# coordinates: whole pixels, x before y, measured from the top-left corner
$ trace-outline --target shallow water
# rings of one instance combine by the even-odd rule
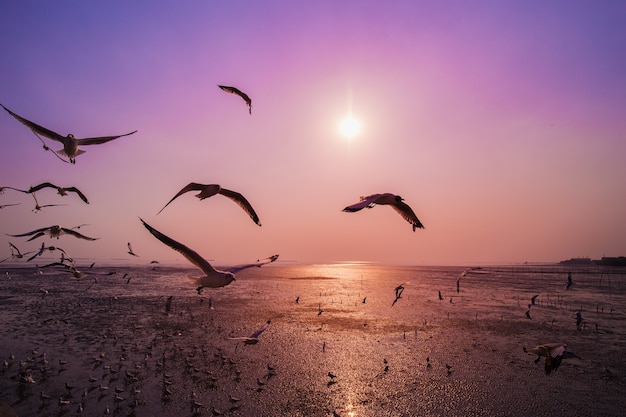
[[[0,386],[0,403],[6,403],[19,415],[103,415],[107,409],[114,415],[279,415],[326,416],[335,413],[344,416],[474,415],[515,416],[622,415],[625,408],[626,364],[621,355],[626,347],[626,271],[592,268],[566,269],[551,265],[482,268],[461,277],[459,293],[455,284],[464,267],[414,267],[353,264],[349,265],[273,266],[243,271],[230,286],[197,294],[187,277],[199,273],[194,269],[105,266],[98,271],[117,271],[115,275],[77,281],[62,273],[34,274],[34,267],[0,268],[1,323],[4,329],[0,348]],[[583,359],[566,359],[558,370],[549,375],[521,347],[563,341]],[[238,344],[227,337],[248,336],[268,320],[273,321],[255,345]],[[573,271],[574,288],[566,291],[564,287],[568,269]],[[402,296],[392,308],[397,285],[405,287]],[[531,297],[537,294],[536,305],[530,308],[531,320],[525,317]],[[575,311],[580,309],[585,322],[577,329]],[[164,314],[167,297],[172,297],[170,314]],[[41,401],[40,392],[51,398]]]

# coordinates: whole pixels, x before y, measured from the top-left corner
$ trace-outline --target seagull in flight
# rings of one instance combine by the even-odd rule
[[[195,196],[201,200],[211,197],[217,194],[221,194],[230,199],[240,206],[250,217],[257,225],[261,226],[258,216],[246,198],[241,194],[237,192],[222,188],[219,184],[202,184],[191,182],[180,190],[157,214],[157,215],[162,211],[173,201],[181,195],[191,191],[201,191]]]
[[[424,228],[424,227],[410,206],[405,203],[403,198],[397,195],[390,193],[384,193],[382,194],[374,194],[360,198],[360,202],[354,204],[346,207],[342,210],[345,212],[354,212],[362,210],[364,208],[372,208],[376,205],[389,205],[408,222],[411,224],[414,232],[418,228]]]
[[[556,371],[563,359],[574,358],[581,358],[572,352],[567,350],[567,345],[563,343],[549,343],[547,344],[539,345],[533,348],[523,347],[524,352],[537,355],[537,359],[533,362],[537,363],[543,357],[545,357],[545,373],[548,374],[552,371]]]
[[[28,257],[27,261],[30,261],[39,256],[42,256],[43,254],[46,250],[52,252],[58,249],[61,253],[61,259],[62,261],[66,259],[68,260],[72,260],[72,259],[68,257],[66,252],[62,248],[53,246],[47,246],[42,242],[40,249],[33,255],[29,258]]]
[[[97,240],[97,238],[92,238],[81,234],[75,231],[70,228],[65,228],[58,225],[54,225],[52,226],[38,229],[28,232],[20,234],[14,235],[7,234],[7,236],[16,237],[33,236],[27,241],[31,241],[46,234],[50,235],[50,238],[55,238],[59,239],[60,235],[67,234],[74,236],[74,237],[91,241]]]
[[[470,272],[473,268],[469,267],[471,268],[467,268],[461,273],[456,282],[457,289],[457,293],[461,292],[460,291],[460,282],[461,278],[464,278],[468,272]]]
[[[34,251],[30,251],[25,253],[21,253],[19,249],[13,244],[10,242],[8,242],[11,250],[11,256],[10,258],[15,259],[20,259],[29,254],[34,253]],[[5,261],[9,258],[4,258],[0,263]]]
[[[235,280],[235,274],[242,270],[252,267],[260,267],[269,263],[276,261],[279,255],[277,254],[251,264],[236,266],[224,271],[217,270],[210,265],[210,263],[196,252],[183,244],[178,242],[155,229],[140,218],[140,220],[149,232],[155,237],[163,243],[184,256],[189,261],[201,270],[206,275],[192,280],[198,287],[196,289],[199,295],[204,287],[215,288],[223,287],[229,284]]]
[[[140,256],[134,253],[130,242],[127,243],[128,250],[128,254],[132,255],[133,256],[137,257]]]
[[[258,343],[260,335],[268,328],[271,322],[271,320],[267,320],[267,322],[259,329],[253,333],[248,337],[229,337],[228,340],[232,340],[243,341],[245,345],[254,344]]]
[[[77,194],[81,200],[88,204],[89,202],[85,195],[79,190],[75,187],[60,187],[49,182],[45,182],[35,186],[31,186],[28,190],[18,190],[25,193],[29,193],[34,195],[35,192],[40,190],[44,188],[52,188],[56,189],[58,194],[61,196],[66,196],[68,192],[72,192]]]
[[[219,88],[226,92],[240,96],[246,103],[249,109],[249,113],[251,116],[251,112],[252,102],[249,96],[238,89],[234,87],[230,86],[218,85]]]
[[[78,147],[83,146],[101,144],[124,136],[128,136],[137,132],[137,130],[129,133],[119,135],[87,138],[77,138],[72,134],[64,136],[28,120],[14,113],[3,105],[0,104],[10,115],[32,130],[34,134],[38,136],[40,135],[61,143],[63,144],[63,149],[56,152],[59,155],[65,156],[69,158],[70,163],[75,164],[75,157],[85,152]]]
[[[8,203],[10,204],[6,204],[0,205],[0,209],[4,209],[2,208],[13,206],[19,205],[22,203]]]
[[[43,208],[48,207],[59,206],[63,206],[66,204],[47,204],[41,205],[39,204],[37,199],[35,193],[31,193],[31,195],[35,201],[37,203],[32,211],[36,213],[37,212],[41,211]]]
[[[405,287],[401,284],[395,288],[395,298],[391,306],[393,307],[401,297]]]

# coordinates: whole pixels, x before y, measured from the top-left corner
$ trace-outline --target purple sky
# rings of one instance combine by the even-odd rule
[[[38,247],[42,242],[6,236],[57,224],[67,227],[88,223],[80,232],[101,239],[91,243],[64,236],[53,242],[73,256],[94,259],[127,259],[126,242],[131,241],[140,261],[182,259],[151,236],[139,223],[138,215],[154,227],[220,264],[244,263],[279,252],[282,259],[303,262],[369,261],[439,264],[552,261],[578,256],[593,257],[626,255],[626,25],[626,3],[619,1],[450,1],[380,1],[250,2],[235,1],[133,2],[30,1],[5,3],[0,19],[0,103],[20,115],[57,132],[82,137],[121,134],[137,129],[139,133],[104,144],[86,147],[75,165],[65,164],[48,152],[28,129],[5,112],[0,111],[0,186],[26,188],[44,181],[79,188],[92,202],[87,206],[74,196],[60,197],[51,189],[36,193],[40,204],[67,204],[33,213],[34,199],[7,189],[0,197],[0,204],[22,203],[0,210],[0,259],[10,255],[8,240],[24,251]],[[233,203],[220,195],[201,202],[190,193],[180,197],[157,217],[156,212],[183,186],[190,182],[217,183],[246,195],[264,224],[259,228]],[[354,214],[340,211],[362,195],[387,192],[402,195],[427,228],[416,231],[390,208],[381,206]],[[350,141],[338,133],[339,122],[350,113],[362,123],[362,133]],[[254,104],[251,117],[242,99],[219,90],[217,84],[234,85],[249,94]]]

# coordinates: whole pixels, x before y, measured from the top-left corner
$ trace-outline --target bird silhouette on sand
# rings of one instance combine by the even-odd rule
[[[414,231],[418,228],[424,228],[423,224],[419,220],[411,207],[404,202],[402,197],[389,193],[384,193],[382,194],[374,194],[360,198],[360,202],[348,206],[343,209],[344,212],[354,212],[362,210],[364,208],[372,208],[376,205],[389,205],[403,218],[412,225],[413,231]]]

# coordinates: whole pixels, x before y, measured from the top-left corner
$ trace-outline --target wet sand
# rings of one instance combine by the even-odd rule
[[[3,334],[0,340],[0,404],[20,416],[100,416],[104,415],[169,416],[217,415],[240,416],[437,416],[619,416],[626,408],[626,362],[622,356],[626,346],[626,274],[605,274],[598,268],[574,270],[574,288],[565,291],[566,270],[552,266],[488,268],[466,274],[457,293],[456,280],[464,268],[400,267],[319,265],[315,266],[274,266],[245,271],[230,286],[198,294],[184,276],[198,271],[169,268],[101,268],[119,272],[115,275],[77,282],[62,274],[34,275],[34,268],[0,268],[0,297]],[[582,358],[564,360],[560,368],[549,375],[521,347],[561,341]],[[272,323],[255,344],[245,345],[227,338],[250,335],[268,320]],[[525,314],[532,296],[539,294],[528,319]],[[580,308],[584,323],[577,329],[575,313]],[[406,289],[392,308],[399,283]],[[165,314],[168,296],[172,296],[170,314]]]

